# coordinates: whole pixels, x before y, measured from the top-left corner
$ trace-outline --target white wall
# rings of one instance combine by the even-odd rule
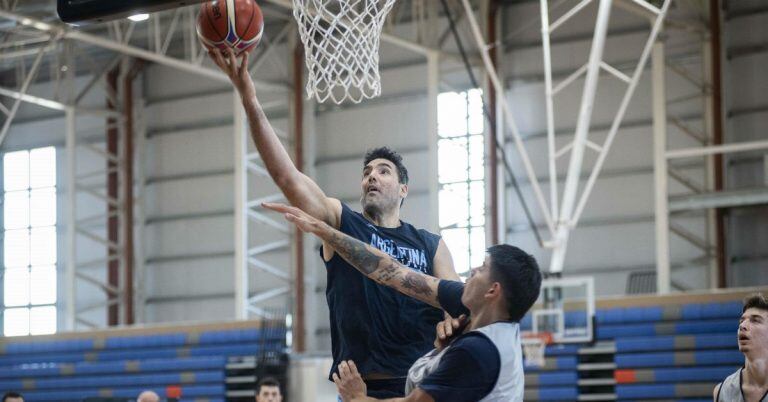
[[[234,192],[234,154],[233,111],[234,99],[231,85],[182,73],[161,66],[153,66],[145,71],[143,87],[147,104],[144,113],[147,123],[146,236],[143,240],[146,253],[146,285],[147,295],[146,318],[148,322],[217,320],[234,318],[234,229],[233,224]],[[252,270],[251,293],[283,285],[268,274],[259,274]],[[250,198],[277,191],[268,178],[257,180],[250,178]],[[265,256],[265,260],[275,265],[290,268],[290,255],[286,249]],[[268,234],[263,226],[251,223],[249,227],[251,244],[264,243]],[[266,93],[259,98],[265,103],[286,98],[286,93]],[[272,120],[272,124],[285,136],[287,120],[283,117]],[[285,308],[284,299],[276,298],[272,306]],[[253,150],[252,140],[248,139],[249,147]]]
[[[768,61],[768,54],[764,46],[768,32],[768,13],[761,12],[728,19],[724,25],[726,34],[724,42],[729,54],[724,64],[725,105],[728,114],[723,141],[731,142],[765,140],[768,136],[768,81],[765,77],[765,66]],[[728,286],[751,286],[768,284],[768,276],[765,269],[768,256],[766,249],[768,242],[768,206],[762,206],[728,211],[726,218],[726,247],[729,266],[727,280]],[[725,158],[726,169],[725,188],[764,188],[768,183],[764,161],[766,150],[759,152],[733,154]],[[734,12],[765,3],[757,1],[730,1],[729,8]],[[756,50],[748,51],[756,46]]]

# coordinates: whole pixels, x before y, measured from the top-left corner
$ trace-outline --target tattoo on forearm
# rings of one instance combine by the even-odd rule
[[[415,293],[415,294],[432,295],[432,291],[425,277],[413,272],[407,273],[403,279],[402,277],[401,283],[404,288],[409,290]]]
[[[361,272],[376,282],[396,288],[405,293],[423,300],[431,300],[435,293],[430,286],[436,284],[439,280],[405,268],[395,259],[350,236],[335,231],[329,236],[323,237],[334,249],[342,257]]]
[[[334,233],[328,241],[332,245],[335,250],[351,264],[367,275],[369,275],[377,270],[379,263],[382,258],[367,248],[363,242],[342,234]]]
[[[395,260],[390,257],[389,261],[385,263],[383,267],[380,268],[374,272],[371,278],[377,282],[386,284],[399,278],[400,276],[398,269],[399,269],[399,264]]]

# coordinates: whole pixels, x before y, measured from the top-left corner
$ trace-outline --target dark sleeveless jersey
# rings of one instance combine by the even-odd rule
[[[433,348],[436,324],[443,319],[442,311],[381,285],[369,279],[346,262],[337,252],[325,263],[327,271],[327,284],[326,295],[330,313],[332,351],[334,362],[331,372],[335,371],[342,360],[354,360],[361,374],[374,373],[387,374],[398,377],[405,377],[411,365],[419,358]],[[361,214],[352,210],[342,202],[340,231],[381,250],[395,258],[403,265],[429,275],[433,275],[433,260],[441,237],[425,230],[420,230],[405,222],[396,228],[385,228],[374,225]]]

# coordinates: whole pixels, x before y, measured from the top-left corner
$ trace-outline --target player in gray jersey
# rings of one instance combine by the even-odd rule
[[[715,387],[713,394],[714,402],[768,402],[768,301],[761,293],[749,297],[745,300],[743,310],[738,329],[738,348],[744,354],[745,360],[744,366]]]
[[[369,279],[429,305],[443,309],[453,317],[468,317],[462,329],[457,328],[453,341],[439,338],[435,342],[436,348],[425,354],[410,367],[403,398],[379,399],[367,396],[367,387],[353,359],[341,362],[333,378],[343,402],[523,402],[524,380],[519,322],[537,299],[541,288],[541,273],[534,258],[519,248],[504,244],[489,247],[483,264],[471,270],[471,276],[466,282],[442,280],[405,266],[389,254],[338,230],[297,208],[279,204],[263,204],[266,208],[279,212],[303,231],[313,234],[332,246],[337,253]]]

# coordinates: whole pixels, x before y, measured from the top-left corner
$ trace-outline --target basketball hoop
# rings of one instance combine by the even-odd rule
[[[348,100],[358,103],[365,99],[379,96],[381,92],[379,69],[379,52],[380,36],[385,18],[396,0],[293,0],[294,8],[294,16],[297,22],[301,39],[305,48],[305,61],[309,73],[306,88],[308,98],[314,97],[321,103],[329,99],[338,104]]]
[[[531,333],[527,334],[523,334],[522,341],[522,346],[524,357],[524,367],[535,367],[540,368],[545,365],[545,349],[552,341],[552,337],[551,333]]]

